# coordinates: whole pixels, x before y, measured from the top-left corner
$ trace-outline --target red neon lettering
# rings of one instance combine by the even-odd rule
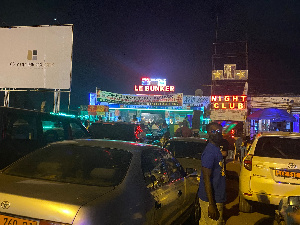
[[[154,86],[150,86],[150,91],[154,91]]]
[[[214,103],[214,108],[218,109],[219,107],[219,103]]]
[[[217,96],[211,96],[211,102],[216,101],[217,101]]]
[[[149,91],[149,86],[145,86],[145,91]]]
[[[165,91],[168,92],[170,91],[170,86],[165,86]]]
[[[234,109],[235,107],[235,103],[229,103],[229,105],[230,109]]]
[[[244,104],[242,103],[238,103],[238,109],[243,109],[244,108]]]
[[[225,103],[222,103],[222,109],[226,109]]]
[[[157,86],[159,87],[159,91],[164,91],[164,86]]]
[[[230,100],[230,96],[225,96],[225,101],[229,101]]]
[[[139,91],[143,91],[143,86],[141,84],[139,87]]]
[[[238,101],[238,96],[233,96],[232,99],[233,97],[233,101]]]
[[[221,96],[217,96],[219,97],[219,101],[222,101],[222,97]]]
[[[139,91],[137,87],[137,85],[134,86],[135,90],[135,91]]]
[[[242,101],[246,101],[244,100],[248,97],[246,96],[242,96],[241,95]]]
[[[154,86],[154,90],[157,91],[159,91],[159,86]]]
[[[175,87],[174,86],[170,86],[170,92],[174,92],[175,91]]]

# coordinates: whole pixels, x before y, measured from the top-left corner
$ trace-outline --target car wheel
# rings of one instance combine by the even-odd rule
[[[239,210],[240,212],[251,213],[252,211],[252,206],[249,201],[244,198],[242,194],[239,194]]]

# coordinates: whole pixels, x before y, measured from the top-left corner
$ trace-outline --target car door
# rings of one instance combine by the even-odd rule
[[[173,156],[165,150],[161,149],[150,149],[143,152],[143,171],[147,185],[148,189],[155,200],[155,224],[161,224],[165,225],[170,224],[175,221],[180,215],[181,208],[184,201],[184,197],[185,193],[184,184],[183,172],[182,167],[173,160]]]

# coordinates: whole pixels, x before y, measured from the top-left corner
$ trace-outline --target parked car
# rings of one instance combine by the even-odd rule
[[[136,141],[141,142],[143,138],[142,137],[141,135],[143,131],[140,125],[138,124],[129,123],[123,122],[102,122],[98,123],[92,123],[89,127],[88,129],[93,139],[108,139],[115,140],[132,141]]]
[[[82,138],[90,136],[85,127],[77,119],[64,116],[54,115],[31,110],[11,108],[9,107],[0,107],[0,130],[1,134],[0,139],[0,170],[28,153],[49,143],[62,140],[69,140],[75,138]]]
[[[207,139],[195,137],[174,137],[167,141],[164,146],[167,149],[172,153],[185,169],[189,169],[190,168],[196,169],[196,170],[199,176],[200,175],[201,167],[201,155],[205,148],[207,144]]]
[[[95,225],[128,224],[132,225],[149,224],[157,225],[182,224],[188,217],[198,224],[199,214],[199,207],[197,195],[198,183],[197,178],[186,174],[182,167],[169,151],[160,147],[156,146],[132,142],[109,140],[84,139],[59,142],[50,144],[29,154],[6,168],[0,174],[0,198],[2,202],[0,209],[0,221],[10,221],[10,224],[55,225],[80,225],[84,224]]]
[[[239,186],[240,194],[239,209],[243,212],[251,212],[253,204],[258,202],[270,205],[278,206],[281,199],[291,196],[298,196],[300,192],[300,135],[299,133],[281,132],[264,132],[257,135],[252,144],[248,153],[242,162],[242,164],[239,179]]]

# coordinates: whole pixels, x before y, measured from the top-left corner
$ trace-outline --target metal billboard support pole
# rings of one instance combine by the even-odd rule
[[[4,106],[7,107],[9,107],[9,99],[10,91],[5,88],[4,102]]]
[[[54,113],[58,113],[60,110],[60,90],[55,89],[54,94],[54,107],[53,111]]]
[[[69,95],[68,108],[68,114],[70,110],[70,102],[71,98],[70,100],[71,96],[70,97],[71,93],[69,90]]]

